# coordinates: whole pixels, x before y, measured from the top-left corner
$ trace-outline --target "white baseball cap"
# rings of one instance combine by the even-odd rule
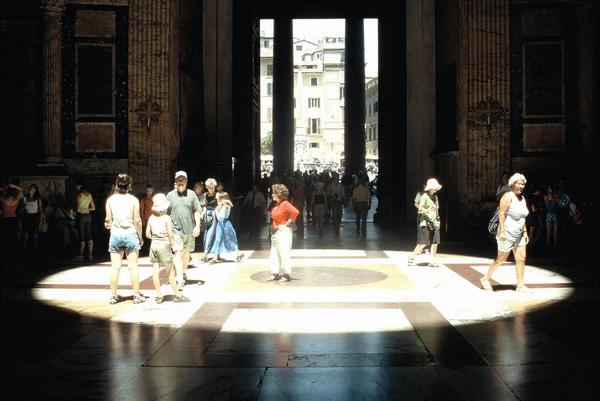
[[[187,173],[184,171],[177,171],[175,174],[175,179],[179,178],[180,177],[184,177],[186,179],[188,178]]]

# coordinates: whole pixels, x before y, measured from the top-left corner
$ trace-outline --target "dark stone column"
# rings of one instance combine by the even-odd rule
[[[287,171],[292,174],[294,168],[294,126],[293,103],[293,32],[292,19],[288,17],[274,19],[273,87],[273,159],[274,169],[281,173]]]
[[[395,8],[379,19],[379,170],[378,193],[378,208],[374,217],[375,221],[383,227],[396,225],[406,219],[407,211],[407,206],[405,193],[407,180],[406,173],[407,136],[406,127],[406,51],[405,11],[401,8]]]
[[[61,120],[61,103],[62,99],[61,88],[61,72],[62,60],[61,56],[62,30],[62,19],[65,6],[64,0],[42,0],[41,5],[44,22],[43,47],[43,62],[44,66],[43,73],[43,163],[54,164],[61,162],[61,141],[62,137]]]
[[[364,53],[364,24],[362,18],[351,17],[346,19],[346,40],[344,82],[345,90],[345,107],[344,112],[345,128],[344,141],[345,169],[346,173],[354,174],[360,170],[364,171],[365,167],[365,90]]]

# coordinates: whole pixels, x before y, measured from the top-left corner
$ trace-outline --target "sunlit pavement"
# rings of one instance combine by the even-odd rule
[[[328,225],[323,239],[318,238],[309,224],[304,239],[294,238],[292,282],[269,282],[269,244],[266,236],[254,241],[241,237],[243,260],[238,263],[203,264],[195,253],[184,294],[193,301],[187,304],[173,303],[169,286],[163,285],[164,303],[155,304],[151,264],[142,257],[139,272],[146,303],[133,305],[127,267],[121,271],[119,292],[125,299],[117,305],[109,305],[108,264],[104,259],[89,265],[66,264],[37,276],[30,286],[6,285],[3,294],[3,372],[2,395],[14,398],[94,399],[369,400],[430,399],[463,399],[484,400],[595,399],[598,394],[597,337],[597,274],[590,270],[595,263],[573,264],[547,259],[549,263],[527,264],[525,278],[529,291],[516,293],[514,265],[508,262],[495,273],[492,292],[481,290],[479,281],[491,259],[478,256],[483,252],[460,252],[461,245],[442,244],[438,258],[441,267],[428,267],[429,255],[418,256],[415,266],[407,266],[407,257],[413,245],[412,236],[383,232],[370,223],[366,240],[355,235],[353,222],[345,220],[339,238]]]

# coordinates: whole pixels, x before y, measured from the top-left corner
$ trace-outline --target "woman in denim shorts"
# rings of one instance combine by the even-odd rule
[[[116,180],[117,192],[108,198],[106,205],[106,214],[105,227],[110,230],[109,251],[111,258],[110,286],[111,290],[110,304],[116,304],[122,299],[116,292],[118,284],[118,280],[123,257],[126,256],[134,294],[133,303],[138,304],[146,300],[139,292],[138,261],[139,251],[143,243],[142,230],[142,223],[140,215],[139,202],[137,198],[129,193],[132,183],[131,177],[127,174],[119,174]]]

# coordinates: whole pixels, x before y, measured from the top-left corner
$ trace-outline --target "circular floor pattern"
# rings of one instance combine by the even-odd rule
[[[294,267],[292,275],[292,281],[284,284],[287,286],[310,287],[333,287],[359,285],[369,284],[385,280],[389,275],[374,270],[328,266],[321,266],[317,267]],[[250,276],[251,280],[265,284],[272,274],[268,271],[261,271]],[[279,284],[275,282],[272,284]]]

